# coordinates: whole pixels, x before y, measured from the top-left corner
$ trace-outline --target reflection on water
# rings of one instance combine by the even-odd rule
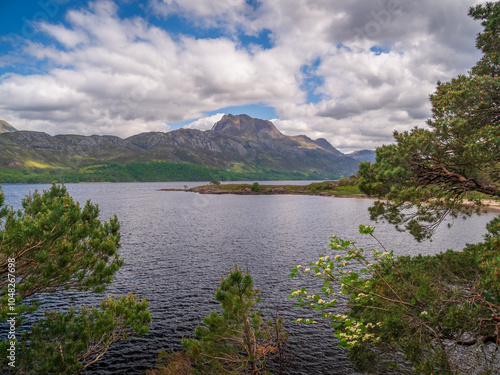
[[[68,184],[67,188],[73,197],[82,203],[89,199],[101,207],[101,218],[106,219],[116,213],[121,224],[122,242],[121,255],[125,263],[106,293],[115,295],[133,292],[149,300],[153,320],[150,333],[147,337],[118,344],[110,350],[102,362],[92,367],[92,374],[139,374],[154,364],[157,351],[163,348],[179,349],[181,338],[192,334],[201,319],[219,306],[213,300],[213,294],[221,275],[236,264],[242,267],[248,267],[262,293],[262,311],[267,316],[277,310],[285,318],[292,342],[297,345],[299,366],[294,373],[313,374],[352,374],[353,370],[343,351],[337,347],[331,330],[327,324],[305,326],[292,323],[292,319],[299,317],[313,317],[310,312],[293,308],[293,301],[285,298],[291,290],[301,285],[317,286],[316,279],[292,280],[287,276],[294,264],[305,264],[328,251],[329,237],[334,234],[358,240],[361,246],[377,246],[366,239],[360,238],[357,232],[358,224],[371,224],[367,210],[372,201],[365,199],[333,198],[306,196],[277,196],[204,195],[182,192],[162,192],[157,189],[193,187],[201,183],[126,183]],[[400,233],[390,226],[378,224],[375,234],[386,246],[398,255],[432,254],[449,248],[460,249],[467,243],[480,241],[486,224],[495,214],[488,214],[465,221],[457,219],[451,229],[440,227],[433,241],[419,244],[406,234]],[[68,295],[52,295],[47,298],[43,308],[57,308],[63,310],[70,304],[95,304],[102,296],[72,293],[76,301],[71,303]],[[7,204],[19,207],[21,198],[30,190],[45,189],[50,185],[4,185]]]

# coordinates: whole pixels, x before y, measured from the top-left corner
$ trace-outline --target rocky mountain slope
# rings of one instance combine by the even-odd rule
[[[7,122],[2,120],[0,120],[0,133],[10,132],[14,132],[18,130],[14,128],[14,127]]]
[[[157,161],[184,162],[238,172],[253,172],[269,170],[324,175],[352,175],[357,169],[358,161],[341,153],[324,139],[313,140],[305,136],[285,136],[269,121],[252,118],[246,115],[226,115],[209,130],[180,129],[165,133],[159,132],[142,133],[125,139],[113,136],[50,135],[41,132],[21,131],[0,134],[0,169],[11,168],[21,169],[26,168],[66,169],[77,170],[107,163],[117,163],[124,164],[136,161],[142,162]]]
[[[376,152],[372,150],[359,150],[348,154],[346,155],[355,159],[359,162],[369,161],[370,163],[374,163],[376,158]]]

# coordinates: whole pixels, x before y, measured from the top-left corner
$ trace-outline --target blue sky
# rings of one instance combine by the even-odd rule
[[[124,137],[146,131],[168,131],[184,126],[207,130],[224,114],[245,113],[258,118],[269,119],[285,134],[305,134],[313,138],[323,137],[343,151],[375,147],[392,141],[392,132],[424,125],[431,112],[428,97],[433,91],[438,80],[446,81],[458,74],[467,72],[479,57],[473,44],[481,26],[467,17],[467,9],[478,1],[444,0],[438,4],[430,0],[381,0],[377,2],[354,0],[347,2],[308,0],[157,0],[24,0],[0,2],[0,117],[19,129],[43,131],[50,133],[113,134]]]

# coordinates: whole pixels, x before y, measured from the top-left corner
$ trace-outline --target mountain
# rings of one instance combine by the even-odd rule
[[[85,180],[98,173],[108,173],[112,164],[115,172],[134,165],[134,173],[141,173],[137,163],[156,163],[160,162],[183,163],[202,167],[206,170],[233,173],[226,178],[239,178],[256,176],[262,178],[331,178],[342,175],[351,175],[356,172],[358,161],[341,153],[324,139],[313,140],[304,135],[286,136],[277,129],[272,122],[253,118],[246,115],[225,115],[211,130],[203,131],[183,128],[169,132],[153,132],[143,133],[124,139],[114,136],[50,135],[41,132],[21,131],[0,134],[0,171],[10,170],[25,171],[32,173],[77,174]],[[161,170],[161,165],[155,165],[155,169]],[[161,174],[166,171],[157,171]]]
[[[295,171],[305,173],[348,175],[353,174],[357,169],[357,162],[338,151],[325,140],[318,140],[314,141],[304,135],[294,136],[285,136],[269,121],[252,118],[246,115],[226,115],[214,125],[210,131],[202,131],[190,129],[181,129],[166,133],[144,133],[127,138],[130,143],[144,150],[160,155],[162,160],[183,161],[203,165],[241,172],[246,171],[254,172],[267,169],[282,171]]]
[[[348,154],[346,155],[348,156],[355,159],[359,162],[369,161],[370,163],[374,163],[376,158],[376,152],[372,150],[359,150]]]
[[[0,133],[11,132],[15,132],[18,130],[15,128],[7,122],[2,120],[0,120]]]
[[[256,138],[261,140],[268,139],[275,139],[283,137],[283,135],[274,125],[271,121],[258,119],[253,118],[247,115],[239,115],[235,116],[231,115],[224,115],[221,120],[214,124],[213,128],[210,130],[231,136],[242,138]]]

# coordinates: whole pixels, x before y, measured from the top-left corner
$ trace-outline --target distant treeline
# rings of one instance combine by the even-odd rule
[[[156,182],[179,181],[208,181],[212,180],[227,181],[250,180],[298,180],[337,179],[341,177],[337,175],[294,172],[283,172],[265,168],[254,172],[237,172],[185,163],[175,163],[163,161],[155,162],[134,162],[127,164],[112,163],[89,166],[78,170],[38,168],[18,170],[0,170],[0,183],[38,183],[65,182]]]

